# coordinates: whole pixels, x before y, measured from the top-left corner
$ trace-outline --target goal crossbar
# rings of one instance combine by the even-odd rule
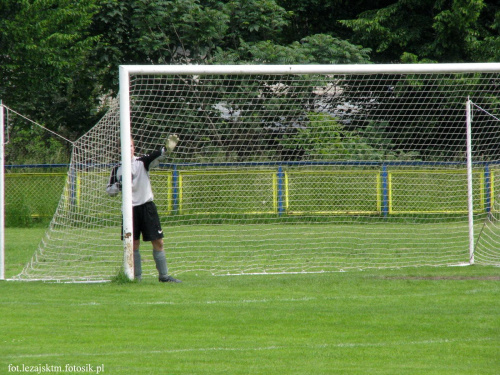
[[[439,63],[434,64],[430,63],[424,64],[371,64],[339,65],[121,65],[120,68],[127,74],[156,74],[160,75],[179,74],[222,74],[229,75],[268,74],[364,74],[382,73],[399,74],[424,73],[458,73],[481,72],[500,72],[500,63]]]

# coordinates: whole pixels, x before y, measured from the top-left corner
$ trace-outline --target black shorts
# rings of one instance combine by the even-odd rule
[[[133,234],[134,240],[139,240],[142,232],[143,241],[151,241],[163,238],[164,236],[159,217],[155,203],[151,201],[138,206],[133,206]]]

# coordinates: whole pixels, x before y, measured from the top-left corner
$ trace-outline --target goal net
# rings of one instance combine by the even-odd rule
[[[180,141],[175,151],[150,172],[155,201],[161,217],[169,271],[174,275],[188,273],[218,275],[239,274],[325,272],[370,268],[500,263],[499,247],[500,235],[498,198],[500,169],[500,99],[500,64],[421,64],[417,65],[271,66],[124,66],[120,98],[94,128],[75,142],[64,193],[45,236],[31,261],[19,275],[19,279],[106,280],[116,275],[124,262],[124,244],[121,239],[123,219],[126,234],[130,219],[122,216],[122,199],[105,193],[111,169],[122,160],[118,144],[134,137],[137,154],[147,154],[159,148],[169,134],[178,134]],[[143,276],[156,274],[150,244],[142,243]],[[131,210],[125,198],[124,212]]]
[[[498,183],[499,177],[495,180],[495,176],[499,174],[500,168],[498,160],[482,161],[485,175],[485,190],[490,192],[490,196],[486,197],[487,201],[487,206],[486,215],[480,219],[483,222],[478,234],[478,238],[474,243],[473,253],[475,261],[480,264],[500,265],[500,226],[500,195],[495,181]],[[490,126],[497,128],[500,123],[500,117],[498,113],[494,114],[474,103],[471,103],[471,120],[486,122],[490,123]],[[494,131],[493,128],[485,128],[481,130],[485,132]],[[493,143],[491,147],[499,149],[500,145]]]

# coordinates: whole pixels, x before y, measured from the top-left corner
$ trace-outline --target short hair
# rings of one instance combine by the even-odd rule
[[[120,136],[117,140],[117,144],[116,142],[118,152],[122,151],[121,150],[121,140]],[[133,136],[131,134],[130,139],[132,144],[133,143],[135,147],[135,143]]]

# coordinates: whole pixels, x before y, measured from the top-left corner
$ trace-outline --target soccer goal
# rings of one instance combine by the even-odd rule
[[[136,154],[147,154],[158,148],[169,134],[178,134],[180,141],[175,151],[149,172],[164,231],[167,260],[171,274],[191,273],[212,275],[323,272],[373,268],[483,264],[500,264],[497,186],[500,169],[500,63],[474,64],[239,66],[120,66],[120,97],[96,126],[75,142],[64,193],[44,239],[18,279],[109,280],[123,267],[128,275],[133,275],[130,255],[132,239],[130,160],[130,136],[135,140]],[[112,167],[121,162],[124,173],[121,198],[108,196],[105,190]],[[143,274],[155,274],[154,263],[148,258],[149,244],[142,243]]]

